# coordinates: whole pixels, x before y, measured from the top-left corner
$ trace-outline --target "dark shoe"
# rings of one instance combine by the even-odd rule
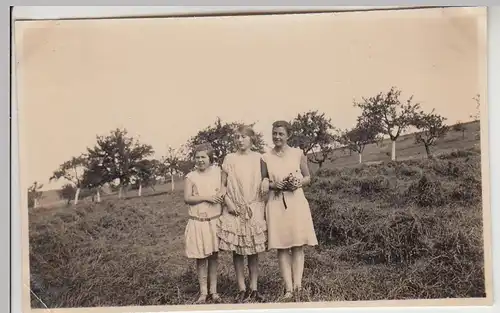
[[[264,297],[256,290],[252,290],[247,296],[244,300],[245,303],[250,302],[264,302]]]
[[[239,291],[239,292],[235,298],[235,302],[238,303],[243,303],[244,299],[247,298],[248,293],[246,292],[248,291]]]

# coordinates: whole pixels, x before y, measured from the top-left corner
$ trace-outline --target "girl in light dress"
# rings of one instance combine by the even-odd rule
[[[195,155],[196,169],[185,176],[184,199],[185,203],[189,205],[189,219],[185,231],[185,251],[188,258],[196,259],[196,265],[200,289],[200,295],[195,303],[200,304],[205,303],[208,299],[215,303],[220,303],[221,299],[217,292],[217,264],[219,245],[219,241],[217,235],[217,223],[222,211],[223,195],[221,192],[221,172],[219,167],[213,166],[213,150],[210,144],[203,144],[195,147]]]
[[[310,174],[306,158],[300,149],[289,146],[287,142],[291,132],[291,125],[285,121],[276,121],[272,127],[272,136],[275,147],[263,156],[267,169],[269,180],[263,182],[263,190],[269,192],[266,208],[266,215],[268,234],[268,249],[277,249],[279,266],[282,278],[285,284],[286,290],[282,300],[287,301],[293,300],[301,301],[302,278],[304,267],[304,245],[314,246],[318,244],[315,232],[309,205],[303,191],[302,187],[310,183]],[[291,175],[295,178],[295,184],[288,184],[284,180]]]
[[[237,302],[262,302],[264,299],[258,291],[258,255],[266,250],[267,237],[265,215],[265,204],[261,187],[263,178],[261,171],[263,163],[261,154],[251,150],[256,138],[254,130],[248,126],[240,126],[235,134],[238,146],[238,151],[227,155],[222,163],[222,184],[225,195],[225,209],[218,223],[219,249],[233,252],[233,260],[239,292],[237,296]],[[246,289],[244,273],[244,259],[246,255],[248,259],[248,266],[250,279],[249,290]]]

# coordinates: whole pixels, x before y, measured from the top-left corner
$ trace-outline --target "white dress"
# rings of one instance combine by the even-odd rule
[[[219,237],[219,248],[222,250],[235,252],[241,255],[250,255],[266,251],[266,243],[267,239],[265,215],[265,203],[260,194],[260,190],[262,178],[261,173],[261,164],[262,154],[252,151],[247,154],[232,153],[227,155],[222,165],[222,169],[227,175],[227,196],[233,203],[240,216],[231,215],[225,209],[219,221],[218,235]]]
[[[189,220],[185,229],[185,252],[188,258],[205,258],[218,251],[219,242],[217,235],[217,221],[221,214],[222,208],[220,204],[213,204],[206,202],[202,202],[198,204],[189,206]],[[193,195],[210,196],[214,195],[221,189],[221,173],[219,167],[211,166],[205,172],[193,171],[186,175],[186,179],[189,179],[193,185]]]
[[[266,215],[268,234],[268,249],[285,249],[307,245],[314,246],[318,244],[313,223],[309,204],[301,187],[294,191],[280,191],[278,194],[275,190],[270,190],[269,197],[266,207]],[[303,155],[302,150],[297,148],[289,147],[283,155],[278,155],[272,150],[265,154],[263,158],[267,166],[270,180],[276,182],[280,181],[291,173],[298,177],[302,177],[300,169],[301,159]]]

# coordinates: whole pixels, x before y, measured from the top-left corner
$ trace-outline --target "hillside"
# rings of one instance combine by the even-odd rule
[[[336,168],[328,167],[316,173],[313,184],[305,190],[311,206],[320,247],[307,249],[303,286],[309,301],[324,301],[472,297],[484,297],[480,152],[477,147],[443,154],[438,158]],[[188,262],[183,253],[183,237],[187,211],[182,199],[182,191],[178,191],[119,200],[114,197],[106,199],[101,203],[81,203],[75,208],[54,207],[30,211],[30,244],[31,288],[50,308],[65,307],[188,304],[195,299],[198,288],[194,262]],[[275,252],[261,255],[261,291],[271,303],[276,300],[282,291]],[[225,301],[230,303],[237,291],[230,254],[220,253],[219,288]],[[36,299],[32,299],[32,306],[43,307]]]
[[[480,133],[480,126],[479,122],[472,122],[464,124],[465,128],[464,132],[450,131],[445,137],[438,140],[435,147],[431,148],[434,154],[447,153],[456,149],[468,149],[479,145],[479,141],[477,137]],[[397,154],[398,160],[417,159],[422,159],[426,158],[425,150],[423,146],[415,145],[413,133],[400,136],[397,142]],[[378,145],[374,144],[367,145],[363,154],[363,159],[364,163],[376,163],[390,160],[391,140],[387,139]],[[359,159],[358,154],[339,149],[332,154],[336,159],[324,163],[323,168],[337,168],[355,166],[359,165]],[[60,206],[64,206],[66,201],[59,199],[58,190],[49,190],[43,192],[43,197],[40,201],[40,207]],[[148,189],[144,190],[146,194],[155,193],[162,193],[171,190],[171,186],[169,183],[157,186],[155,191]],[[310,163],[310,168],[314,172],[319,168],[316,164]],[[182,180],[175,181],[177,188],[182,187]],[[129,191],[128,196],[136,196],[136,191]],[[110,193],[108,197],[115,197],[116,193]]]

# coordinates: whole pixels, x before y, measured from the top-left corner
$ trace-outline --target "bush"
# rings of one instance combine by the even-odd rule
[[[409,202],[413,202],[422,207],[435,207],[440,206],[444,204],[446,199],[445,193],[440,181],[439,180],[431,181],[425,174],[417,181],[412,183],[407,190],[405,196]]]

